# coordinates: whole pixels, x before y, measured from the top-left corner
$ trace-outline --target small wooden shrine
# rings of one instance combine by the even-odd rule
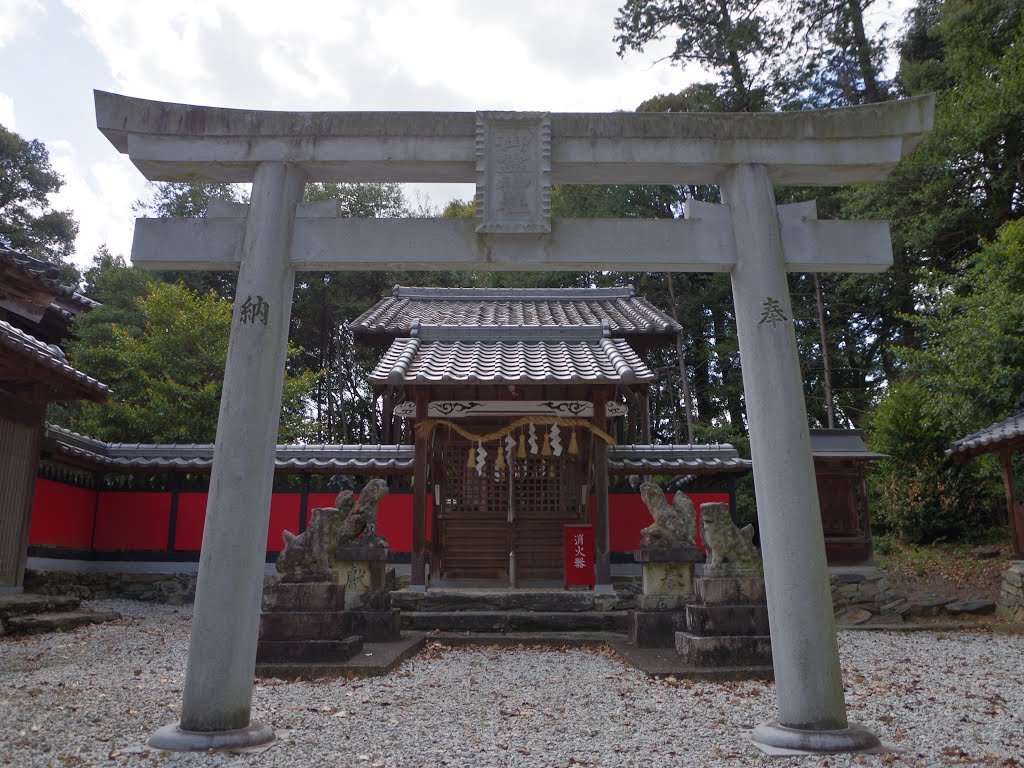
[[[563,566],[563,526],[584,523],[595,527],[597,590],[610,589],[608,498],[609,447],[616,432],[628,443],[650,443],[648,388],[654,377],[641,355],[650,346],[670,344],[679,326],[629,289],[449,289],[396,287],[389,296],[358,318],[352,326],[359,342],[390,344],[370,378],[384,404],[383,441],[399,442],[398,434],[413,429],[415,449],[412,579],[414,588],[424,588],[428,566],[431,578],[449,583],[482,580],[524,583],[561,579]],[[747,471],[747,462],[725,463],[694,454],[686,466],[690,473]],[[629,471],[644,473],[643,457],[634,464],[618,462]]]
[[[867,475],[870,463],[886,456],[868,451],[861,430],[829,429],[810,429],[811,444],[828,564],[835,566],[868,565],[873,563],[873,551],[867,481]]]

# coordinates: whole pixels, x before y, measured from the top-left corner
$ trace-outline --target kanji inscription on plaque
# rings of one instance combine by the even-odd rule
[[[476,210],[481,221],[476,228],[477,233],[550,233],[550,118],[548,113],[477,112],[476,129],[476,163],[477,177]]]

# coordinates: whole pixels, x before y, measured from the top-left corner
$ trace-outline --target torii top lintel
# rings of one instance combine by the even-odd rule
[[[769,113],[549,113],[387,112],[284,112],[216,108],[153,101],[95,91],[97,128],[151,180],[251,182],[260,162],[287,162],[301,165],[310,181],[353,182],[475,182],[479,114],[540,115],[549,123],[551,183],[718,183],[724,171],[739,164],[763,164],[775,184],[838,185],[880,181],[932,128],[935,96],[929,95],[903,100],[838,109]]]

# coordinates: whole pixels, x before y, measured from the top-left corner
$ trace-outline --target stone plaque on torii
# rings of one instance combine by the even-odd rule
[[[658,114],[262,112],[167,104],[96,92],[97,127],[152,181],[253,182],[250,204],[212,204],[205,219],[141,219],[136,224],[132,262],[151,269],[238,269],[239,275],[215,449],[180,724],[159,730],[150,743],[178,750],[255,744],[274,737],[270,727],[249,723],[276,436],[294,278],[296,270],[411,269],[717,271],[731,274],[748,419],[780,718],[754,729],[754,742],[769,747],[848,752],[878,745],[877,737],[847,722],[820,516],[786,271],[881,271],[892,263],[888,227],[883,221],[817,221],[814,203],[775,206],[773,185],[831,186],[880,181],[931,130],[934,96],[836,110],[745,114]],[[477,182],[477,219],[354,219],[339,217],[337,203],[302,203],[304,184],[316,182]],[[551,219],[550,186],[554,184],[713,184],[721,187],[723,205],[688,203],[682,220]],[[422,547],[414,553],[414,573],[422,564]]]

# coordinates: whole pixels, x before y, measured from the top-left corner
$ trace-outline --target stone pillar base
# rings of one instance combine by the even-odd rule
[[[200,732],[184,730],[177,724],[170,724],[159,729],[148,739],[148,744],[155,749],[169,751],[200,751],[204,752],[210,750],[250,748],[272,743],[276,738],[272,727],[252,722],[247,728],[222,731]]]
[[[702,559],[703,555],[698,548],[690,546],[673,548],[661,548],[647,547],[633,552],[634,560],[642,564],[642,594],[637,597],[637,609],[629,613],[629,629],[630,641],[636,648],[674,648],[676,633],[686,629],[686,608],[694,600],[693,589],[694,563]]]
[[[1014,622],[1024,622],[1024,560],[1013,560],[1004,572],[1001,588],[997,601],[996,615],[1002,619]]]
[[[831,754],[865,752],[880,749],[882,744],[876,735],[862,726],[850,725],[845,729],[823,730],[810,730],[791,728],[773,722],[759,725],[754,728],[750,736],[752,742],[766,753],[772,755]]]

